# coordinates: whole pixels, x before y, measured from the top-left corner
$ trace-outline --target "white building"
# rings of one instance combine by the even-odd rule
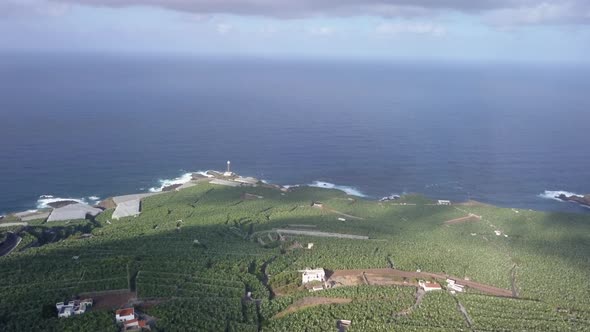
[[[325,280],[325,271],[322,267],[318,269],[307,269],[298,271],[302,273],[302,284],[305,284],[314,281],[324,282]]]
[[[449,279],[447,279],[447,287],[453,291],[460,292],[464,292],[464,285],[457,284],[455,280]]]
[[[422,280],[419,280],[419,285],[424,291],[429,292],[429,291],[442,290],[442,288],[440,284],[433,282],[426,281]]]
[[[447,200],[438,200],[438,205],[451,205],[451,201]]]
[[[133,320],[135,319],[135,315],[134,308],[127,308],[125,309],[120,309],[116,311],[116,321],[119,323]]]
[[[56,303],[56,308],[58,312],[58,317],[63,318],[67,318],[73,315],[80,315],[85,313],[88,308],[92,307],[93,303],[93,299],[83,299],[85,300],[77,301],[79,300],[69,301],[67,305],[63,302]]]

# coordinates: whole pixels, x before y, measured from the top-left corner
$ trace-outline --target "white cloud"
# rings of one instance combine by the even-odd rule
[[[49,3],[43,0],[0,0],[0,17],[24,17],[28,16],[35,17],[45,16],[54,17],[62,16],[68,13],[72,6],[66,3]]]
[[[235,28],[231,25],[226,23],[219,23],[216,25],[216,29],[217,33],[222,34],[220,35],[225,35],[233,31],[234,29]]]
[[[391,36],[395,36],[405,34],[427,35],[429,36],[440,37],[446,35],[447,31],[445,27],[441,25],[430,23],[423,23],[406,22],[402,23],[382,23],[378,25],[375,29],[376,33],[380,35]]]
[[[265,25],[259,29],[259,33],[266,35],[272,35],[278,32],[279,31],[276,26],[270,24],[266,24],[268,25]]]
[[[322,26],[320,27],[312,27],[307,29],[307,32],[312,35],[321,36],[329,36],[333,35],[336,31],[333,27],[326,26]]]
[[[487,13],[484,17],[485,21],[493,25],[500,26],[532,25],[539,24],[582,23],[590,18],[587,13],[583,14],[586,11],[590,11],[590,7],[586,8],[573,6],[575,5],[570,2],[565,1],[561,3],[553,3],[545,2],[532,6],[494,10]]]

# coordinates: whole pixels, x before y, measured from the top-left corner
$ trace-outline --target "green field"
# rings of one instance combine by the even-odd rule
[[[139,310],[155,318],[154,331],[336,331],[336,320],[352,320],[349,331],[590,331],[590,215],[540,212],[483,206],[438,206],[422,196],[406,196],[401,200],[381,203],[354,198],[336,190],[301,187],[285,193],[269,188],[224,187],[204,183],[191,188],[150,197],[143,201],[141,216],[111,221],[112,210],[107,210],[93,221],[54,223],[35,222],[29,227],[0,228],[0,232],[17,231],[24,240],[9,256],[0,258],[0,331],[116,331],[113,308],[94,309],[83,316],[59,320],[50,309],[57,303],[90,291],[127,290],[136,293]],[[399,313],[414,305],[416,289],[412,285],[343,287],[311,293],[301,287],[298,269],[320,267],[329,270],[392,268],[401,270],[441,273],[515,291],[518,298],[499,298],[471,291],[454,296],[445,291],[426,294],[421,303],[405,315]],[[288,228],[366,236],[369,240],[361,240],[289,235],[281,241],[273,228]],[[300,299],[315,296],[352,299],[350,303],[321,305],[306,308],[275,318],[277,314]],[[470,213],[483,218],[446,226],[445,221],[463,217]],[[243,199],[246,192],[264,197],[259,199]],[[323,202],[324,209],[310,207],[313,201]],[[310,242],[315,243],[312,250],[298,248]],[[471,322],[457,308],[464,306]],[[247,292],[252,292],[252,300],[244,299]],[[82,233],[91,233],[93,237],[83,238]]]

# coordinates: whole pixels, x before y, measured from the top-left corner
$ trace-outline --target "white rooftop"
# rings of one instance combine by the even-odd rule
[[[113,201],[117,204],[112,216],[113,219],[119,219],[124,217],[135,216],[140,214],[141,199],[152,196],[159,193],[145,193],[143,194],[138,194],[119,196],[113,197]]]
[[[124,217],[135,216],[140,214],[140,207],[141,203],[140,199],[131,200],[127,201],[117,204],[116,208],[112,215],[112,219],[119,219]]]
[[[76,203],[69,205],[54,209],[49,216],[47,220],[48,222],[55,221],[60,221],[80,219],[85,219],[87,215],[95,216],[101,213],[102,211],[101,209],[95,208],[86,204],[80,203]]]

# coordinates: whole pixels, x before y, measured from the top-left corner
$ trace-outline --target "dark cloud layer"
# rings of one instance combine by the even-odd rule
[[[312,16],[356,16],[365,15],[383,17],[401,17],[430,16],[450,11],[482,16],[489,23],[503,25],[534,24],[590,24],[590,0],[0,0],[0,17],[19,15],[26,11],[43,11],[53,10],[54,6],[72,4],[118,8],[141,6],[148,6],[183,12],[199,14],[228,14],[248,16],[262,16],[280,18],[300,18]]]
[[[121,7],[142,5],[162,7],[173,10],[200,13],[221,13],[243,15],[255,15],[281,17],[299,17],[313,15],[363,15],[394,16],[431,13],[442,10],[451,10],[463,12],[478,12],[498,10],[520,10],[528,8],[535,9],[543,5],[548,11],[566,7],[571,10],[584,10],[585,14],[589,14],[590,5],[587,4],[588,0],[472,0],[50,0],[61,2],[114,7]]]

